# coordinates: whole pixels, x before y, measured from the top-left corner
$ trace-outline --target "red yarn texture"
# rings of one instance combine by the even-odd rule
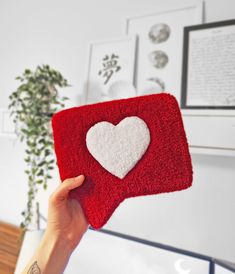
[[[133,98],[116,100],[77,107],[61,111],[53,115],[52,122],[54,140],[54,144],[61,180],[77,176],[81,174],[85,174],[85,180],[82,186],[70,192],[70,197],[78,200],[90,225],[95,229],[101,228],[109,219],[114,211],[123,200],[130,197],[170,192],[186,189],[192,185],[193,175],[192,164],[179,106],[174,96],[168,93],[160,93],[162,94],[146,95]],[[102,167],[93,157],[89,152],[86,146],[86,135],[88,130],[95,124],[102,121],[106,121],[116,125],[122,120],[129,116],[137,116],[145,121],[149,129],[151,140],[146,152],[133,169],[122,179],[117,178]]]

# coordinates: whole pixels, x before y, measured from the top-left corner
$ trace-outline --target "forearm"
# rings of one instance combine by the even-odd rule
[[[23,274],[62,274],[68,262],[73,250],[69,246],[66,240],[57,237],[46,231],[35,253],[26,267],[22,273]]]

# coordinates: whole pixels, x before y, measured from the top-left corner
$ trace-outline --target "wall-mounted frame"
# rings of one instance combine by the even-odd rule
[[[213,263],[211,257],[177,248],[159,243],[149,241],[131,236],[104,229],[98,231],[89,229],[80,244],[78,249],[74,251],[72,255],[65,271],[65,274],[74,273],[78,265],[81,273],[91,274],[97,272],[104,274],[129,273],[127,274],[146,273],[175,273],[179,274],[183,273],[198,274],[213,274]],[[90,262],[92,257],[92,265]]]
[[[158,93],[165,91],[172,93],[180,101],[181,85],[181,76],[183,37],[183,28],[186,26],[203,23],[203,2],[199,0],[200,1],[190,1],[187,3],[175,6],[174,5],[167,9],[158,10],[156,13],[134,17],[127,18],[126,23],[126,34],[136,34],[138,38],[137,41],[136,63],[135,80],[135,84],[138,96],[151,93]]]
[[[183,109],[220,109],[235,110],[235,27],[235,20],[222,21],[185,27],[184,32],[183,61],[182,76],[181,107]]]
[[[217,259],[212,260],[214,261],[214,274],[234,274],[235,272],[235,263],[232,263],[225,261]]]
[[[87,61],[88,59],[87,71],[87,75],[85,87],[86,99],[86,103],[94,103],[110,99],[109,94],[109,90],[114,83],[127,83],[132,85],[134,80],[135,57],[136,43],[136,38],[135,34],[130,36],[125,36],[118,38],[100,41],[91,42],[89,46]],[[131,93],[130,96],[134,96]]]
[[[12,139],[16,139],[15,126],[13,122],[13,120],[10,116],[10,111],[6,108],[0,108],[0,137],[3,137]]]

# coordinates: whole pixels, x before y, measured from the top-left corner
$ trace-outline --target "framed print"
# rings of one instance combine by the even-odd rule
[[[165,91],[172,93],[180,101],[181,85],[183,34],[183,28],[186,26],[198,24],[202,23],[202,10],[203,5],[202,1],[194,1],[181,6],[173,7],[167,10],[162,10],[152,14],[136,17],[128,18],[126,22],[126,34],[135,34],[138,36],[137,45],[137,62],[135,79],[135,83],[138,95],[142,95],[152,93],[157,93]]]
[[[65,271],[65,274],[76,273],[78,266],[81,273],[91,274],[95,273],[110,274],[118,274],[123,273],[134,274],[147,273],[170,274],[174,273],[179,274],[187,273],[194,274],[212,274],[211,269],[211,258],[206,256],[187,251],[157,243],[148,241],[127,235],[103,229],[98,231],[89,229],[81,242],[78,249],[76,249],[72,255]]]
[[[15,126],[12,119],[11,119],[10,115],[10,111],[8,109],[0,108],[0,137],[4,137],[12,139],[16,139]]]
[[[225,261],[217,259],[214,259],[214,274],[234,274],[235,272],[235,262],[233,263],[232,263]]]
[[[86,103],[93,103],[110,99],[109,91],[115,93],[119,89],[120,91],[120,85],[126,87],[126,92],[131,91],[130,96],[134,96],[132,95],[133,89],[129,88],[133,83],[135,63],[135,56],[136,38],[133,34],[132,36],[125,36],[120,38],[109,40],[102,41],[98,42],[92,42],[89,47],[88,60],[88,66],[86,86]],[[119,99],[117,98],[111,98],[114,99]],[[128,94],[125,95],[128,97]]]
[[[235,110],[235,20],[227,20],[199,25],[184,27],[184,36],[182,84],[181,107],[183,109],[231,109]]]

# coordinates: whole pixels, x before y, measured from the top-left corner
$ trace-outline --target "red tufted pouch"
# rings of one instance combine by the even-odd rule
[[[179,106],[174,96],[168,93],[148,95],[133,98],[116,100],[77,107],[61,111],[53,115],[52,122],[55,149],[61,180],[84,174],[85,180],[82,186],[70,192],[70,197],[78,200],[88,221],[94,229],[99,229],[104,225],[121,202],[128,197],[163,193],[182,190],[191,186],[193,178],[192,164]]]

